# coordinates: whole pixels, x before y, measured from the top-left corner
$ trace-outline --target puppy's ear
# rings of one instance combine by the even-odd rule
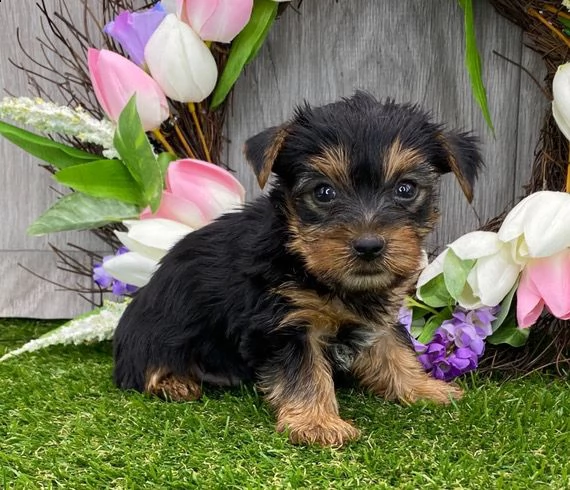
[[[257,178],[260,188],[264,187],[273,169],[274,164],[287,136],[287,131],[285,126],[277,126],[269,128],[246,141],[244,150],[245,156],[252,168]]]
[[[479,142],[477,138],[468,133],[449,132],[440,134],[439,139],[444,151],[444,159],[438,164],[438,168],[442,173],[453,172],[457,179],[464,194],[470,203],[473,198],[473,187],[478,175],[480,169],[484,166],[478,146]]]

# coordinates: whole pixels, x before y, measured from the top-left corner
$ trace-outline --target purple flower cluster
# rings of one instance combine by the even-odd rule
[[[94,264],[93,274],[92,277],[94,282],[102,288],[105,289],[111,288],[113,294],[117,296],[121,296],[135,292],[138,288],[136,286],[124,283],[114,278],[104,269],[103,264],[108,260],[114,257],[113,255],[103,257],[103,262]],[[121,255],[129,251],[126,247],[121,247],[117,250],[115,255]]]
[[[452,379],[477,368],[479,358],[483,355],[485,347],[484,339],[493,333],[491,323],[496,317],[497,308],[482,308],[475,310],[465,310],[459,307],[453,312],[452,318],[443,322],[435,332],[434,336],[430,342],[426,344],[419,342],[411,335],[414,348],[418,355],[418,359],[427,371],[435,378],[448,381]],[[412,312],[406,308],[401,308],[399,319],[411,334]]]

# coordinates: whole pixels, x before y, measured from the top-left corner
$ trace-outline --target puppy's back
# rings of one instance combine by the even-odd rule
[[[255,305],[268,290],[272,267],[270,262],[276,255],[271,246],[281,247],[280,240],[272,240],[271,218],[272,208],[264,197],[242,211],[225,215],[207,226],[189,234],[174,246],[164,258],[149,283],[139,291],[123,315],[114,335],[114,382],[122,389],[148,390],[148,382],[154,372],[163,377],[166,369],[174,376],[187,376],[190,369],[194,375],[213,373],[219,378],[217,384],[232,384],[252,378],[251,368],[240,355],[239,346],[242,334],[249,326]],[[264,253],[256,254],[260,241],[266,241]]]

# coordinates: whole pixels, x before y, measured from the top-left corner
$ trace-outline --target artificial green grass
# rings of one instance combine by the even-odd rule
[[[250,489],[263,488],[420,488],[424,489],[461,488],[540,488],[557,489],[570,488],[570,382],[536,375],[524,379],[505,381],[469,377],[461,383],[466,390],[464,400],[445,408],[426,404],[404,407],[350,389],[338,393],[343,417],[352,419],[362,431],[362,439],[342,449],[291,446],[283,435],[274,432],[274,419],[259,395],[250,387],[232,391],[208,390],[201,401],[190,403],[167,403],[138,394],[118,391],[111,382],[112,359],[110,343],[96,345],[55,347],[0,363],[0,482],[7,488],[123,489],[162,488]],[[1,320],[0,325],[0,354],[54,327],[53,323]]]

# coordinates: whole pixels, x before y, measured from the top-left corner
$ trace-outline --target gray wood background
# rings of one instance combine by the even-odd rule
[[[523,46],[522,32],[497,14],[486,0],[477,1],[475,7],[478,39],[496,132],[493,138],[471,96],[463,61],[463,24],[462,13],[455,0],[305,0],[298,13],[291,9],[279,20],[257,58],[237,84],[226,129],[229,140],[226,157],[253,199],[259,192],[241,154],[243,143],[247,137],[290,117],[293,106],[305,99],[315,104],[329,102],[363,88],[382,98],[390,96],[399,101],[414,101],[433,111],[435,118],[453,127],[473,130],[481,137],[487,169],[478,184],[473,206],[468,206],[452,176],[445,177],[442,187],[442,221],[430,243],[443,245],[504,210],[521,194],[521,187],[528,179],[535,145],[547,103],[532,81],[516,67],[493,54],[494,50],[529,69],[542,81],[542,60]],[[55,257],[49,248],[49,242],[69,251],[69,242],[93,250],[101,250],[101,242],[89,233],[71,233],[39,238],[26,236],[26,227],[57,198],[51,178],[31,157],[0,138],[0,282],[0,317],[67,318],[89,309],[89,304],[74,293],[63,292],[25,271],[21,265],[51,279],[69,284],[77,282],[77,277],[57,270]],[[21,59],[14,34],[19,26],[24,45],[31,46],[40,26],[34,2],[0,3],[0,87],[15,94],[29,95],[24,76],[9,65],[8,58]],[[68,2],[70,10],[79,10],[78,3]],[[55,0],[48,0],[48,7],[55,5]],[[77,260],[86,260],[78,253]]]

